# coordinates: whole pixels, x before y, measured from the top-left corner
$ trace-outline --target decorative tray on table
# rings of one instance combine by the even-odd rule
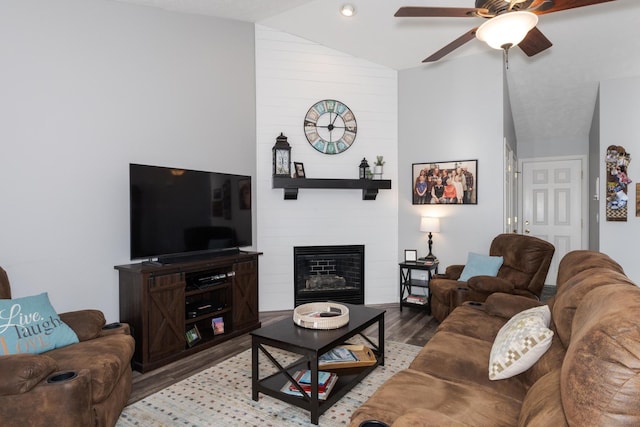
[[[347,307],[341,304],[329,302],[318,302],[303,304],[294,309],[293,318],[295,324],[302,327],[312,329],[337,329],[345,325],[349,322],[349,311]]]

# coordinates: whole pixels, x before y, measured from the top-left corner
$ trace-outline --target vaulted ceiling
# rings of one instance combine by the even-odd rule
[[[540,16],[538,27],[555,45],[551,48],[529,59],[518,49],[511,50],[507,75],[518,142],[533,143],[541,141],[559,142],[586,138],[592,118],[599,81],[640,75],[640,3],[636,0],[618,0]],[[439,63],[421,64],[421,60],[482,22],[481,18],[394,18],[394,13],[400,6],[427,6],[474,7],[474,0],[164,0],[115,0],[179,12],[200,14],[253,22],[290,33],[340,51],[398,70],[416,67],[439,67]],[[442,60],[450,61],[465,55],[491,55],[496,58],[497,70],[501,69],[502,53],[490,48],[478,40],[472,40]],[[338,11],[345,2],[356,6],[356,15],[351,18],[342,17]]]

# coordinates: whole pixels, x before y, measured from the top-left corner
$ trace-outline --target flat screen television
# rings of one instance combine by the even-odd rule
[[[190,256],[211,256],[223,253],[238,252],[239,248],[252,245],[252,220],[251,177],[247,176],[136,164],[130,164],[130,241],[131,259],[156,259],[161,263],[169,263]]]

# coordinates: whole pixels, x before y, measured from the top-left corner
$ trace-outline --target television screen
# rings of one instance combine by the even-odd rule
[[[131,259],[149,258],[213,252],[252,245],[251,182],[251,177],[238,175],[135,164],[130,164],[130,235]]]

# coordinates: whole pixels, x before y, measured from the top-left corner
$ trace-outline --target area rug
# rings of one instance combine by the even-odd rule
[[[116,425],[117,427],[202,426],[311,426],[309,412],[280,401],[271,397],[260,394],[258,403],[251,399],[251,350],[247,350],[237,355],[156,393],[125,408]],[[385,342],[385,366],[379,366],[360,383],[322,415],[319,420],[319,426],[327,427],[348,425],[352,413],[373,394],[376,389],[396,372],[407,367],[422,347],[389,341]],[[277,356],[277,360],[284,364],[296,360],[298,356],[290,353],[270,348]],[[260,359],[261,377],[268,372],[273,372],[270,362],[261,354]]]

